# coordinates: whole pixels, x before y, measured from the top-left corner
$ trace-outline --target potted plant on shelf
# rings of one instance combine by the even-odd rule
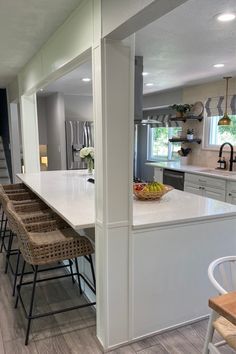
[[[193,138],[194,130],[189,128],[187,130],[187,139],[189,140],[193,140]]]
[[[173,104],[175,105],[171,105],[170,108],[176,111],[176,117],[182,117],[191,110],[192,106],[193,105],[187,104]]]

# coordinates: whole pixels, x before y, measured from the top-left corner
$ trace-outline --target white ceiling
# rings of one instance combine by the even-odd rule
[[[220,13],[228,11],[232,11],[236,13],[236,0],[190,0],[185,3],[143,29],[136,33],[136,55],[142,55],[144,58],[144,70],[150,74],[144,78],[144,94],[159,91],[221,79],[224,75],[229,74],[236,77],[236,20],[228,23],[221,23],[217,21],[215,16]],[[92,95],[92,83],[82,83],[81,77],[92,77],[91,70],[91,61],[50,85],[45,91],[53,92],[58,91],[67,94]],[[226,67],[217,69],[212,66],[217,63],[224,63]],[[154,87],[145,87],[146,82],[154,83]]]
[[[39,90],[38,94],[42,96],[48,95],[48,93],[57,92],[61,92],[67,95],[71,95],[92,96],[92,81],[88,82],[83,82],[81,78],[92,78],[92,64],[91,60],[83,64],[75,70],[71,71],[71,72],[55,81],[50,84],[41,92]]]
[[[66,19],[70,14],[79,4],[81,0],[0,0],[0,83],[0,87],[4,87],[11,82],[19,71],[39,49],[42,45],[56,30]]]
[[[144,78],[144,83],[150,82],[155,84],[152,88],[144,86],[144,93],[164,90],[176,87],[190,85],[209,81],[222,78],[223,74],[229,73],[236,76],[236,21],[225,23],[221,23],[216,20],[215,16],[220,13],[230,11],[236,12],[236,0],[190,0],[185,3],[174,10],[148,26],[136,33],[136,54],[144,56],[144,71],[151,73]],[[217,69],[211,66],[216,63],[225,63],[225,68]]]

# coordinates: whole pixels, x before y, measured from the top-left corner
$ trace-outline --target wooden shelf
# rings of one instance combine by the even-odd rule
[[[190,139],[184,138],[173,138],[168,140],[170,141],[168,142],[177,143],[181,142],[186,143],[196,143],[200,144],[201,143],[201,139],[197,139],[197,138],[189,140]]]
[[[174,117],[170,118],[170,121],[179,121],[186,122],[188,120],[198,120],[199,122],[202,121],[203,117],[204,116],[186,116],[182,117]]]

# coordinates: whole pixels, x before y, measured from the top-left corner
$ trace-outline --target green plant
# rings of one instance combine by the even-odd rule
[[[188,104],[173,104],[175,105],[171,105],[170,108],[178,112],[185,113],[190,111],[192,107],[192,105]]]
[[[187,130],[187,134],[192,135],[194,134],[194,129],[192,129],[188,128]]]

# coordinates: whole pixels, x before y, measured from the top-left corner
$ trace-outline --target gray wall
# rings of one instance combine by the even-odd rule
[[[39,144],[42,145],[47,145],[47,121],[46,102],[46,97],[38,96],[37,99],[37,108],[38,120],[39,138]]]
[[[46,97],[46,101],[47,125],[47,132],[48,140],[47,144],[48,160],[48,170],[60,170],[66,169],[66,149],[65,126],[65,114],[64,99],[63,94],[59,93],[54,93],[51,95]]]
[[[92,121],[93,119],[93,100],[92,96],[67,95],[64,96],[65,102],[65,116],[66,120],[73,120],[88,121]]]

